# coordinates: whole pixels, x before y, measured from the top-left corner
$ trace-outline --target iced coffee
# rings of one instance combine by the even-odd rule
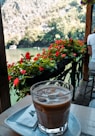
[[[53,82],[44,81],[44,85],[43,83],[38,83],[32,87],[31,88],[31,92],[34,105],[37,113],[39,124],[38,124],[40,129],[48,133],[62,133],[66,130],[68,122],[69,113],[71,101],[72,95],[72,90],[71,92],[70,88],[66,88],[64,83],[61,81],[51,81]]]

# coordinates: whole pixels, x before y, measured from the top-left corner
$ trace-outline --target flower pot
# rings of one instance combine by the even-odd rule
[[[34,83],[39,82],[45,80],[47,80],[54,77],[58,76],[60,73],[64,71],[66,65],[70,63],[71,63],[71,59],[66,59],[62,60],[62,61],[57,63],[57,69],[56,69],[52,72],[51,72],[47,70],[45,71],[40,75],[34,77],[28,78],[27,77],[26,82],[27,86],[32,86]]]

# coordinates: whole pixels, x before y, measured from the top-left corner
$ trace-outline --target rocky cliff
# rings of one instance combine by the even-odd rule
[[[6,43],[10,40],[16,39],[18,41],[22,39],[25,35],[29,35],[32,41],[37,41],[35,40],[39,37],[38,36],[42,35],[47,32],[51,30],[50,29],[49,25],[55,22],[57,24],[57,28],[64,33],[65,36],[67,36],[68,32],[74,32],[77,30],[81,31],[79,32],[84,32],[85,28],[85,12],[86,8],[82,6],[81,5],[79,0],[37,0],[3,0],[2,3],[2,14],[4,30],[5,38],[5,43]]]

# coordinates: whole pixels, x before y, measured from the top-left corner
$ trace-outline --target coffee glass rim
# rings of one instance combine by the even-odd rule
[[[59,82],[62,83],[62,85],[69,85],[69,88],[67,88],[67,86],[66,87],[65,86],[58,86],[58,85],[55,85],[55,87],[59,88],[58,88],[63,90],[63,87],[69,91],[68,93],[65,94],[64,96],[68,95],[68,94],[71,94],[73,92],[73,85],[69,83],[65,82],[61,80],[44,80],[44,81],[37,82],[31,86],[30,90],[31,94],[36,95],[36,96],[40,96],[45,98],[46,97],[47,98],[48,96],[42,96],[39,94],[36,93],[35,91],[38,91],[39,90],[39,87],[36,88],[37,85],[40,85],[41,83],[43,83],[42,86],[40,86],[40,89],[42,89],[45,88],[45,86],[44,83],[47,83],[50,82],[53,83],[53,82]],[[48,88],[49,86],[48,84],[46,84]],[[53,86],[52,87],[54,87],[54,84],[52,84]],[[51,87],[51,86],[50,87]],[[60,96],[61,97],[61,96]],[[63,97],[63,96],[62,97]]]

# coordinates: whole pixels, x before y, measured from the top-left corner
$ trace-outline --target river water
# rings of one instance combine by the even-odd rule
[[[8,63],[18,62],[16,61],[20,60],[21,56],[22,58],[21,54],[24,54],[24,56],[26,52],[30,52],[32,56],[33,55],[37,55],[35,54],[40,53],[42,52],[42,48],[38,49],[40,48],[22,48],[18,49],[6,49],[6,58]]]

